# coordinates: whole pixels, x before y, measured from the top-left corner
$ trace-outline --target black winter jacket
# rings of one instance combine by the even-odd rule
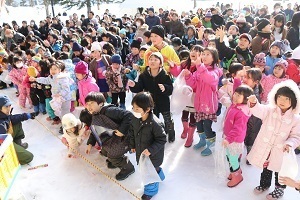
[[[163,127],[163,123],[159,121],[159,120],[154,114],[150,113],[147,120],[143,121],[134,117],[131,124],[130,129],[130,149],[136,149],[136,160],[138,164],[142,152],[146,149],[151,153],[150,158],[155,168],[159,167],[163,163],[164,153],[164,146],[166,142],[166,135]]]
[[[10,122],[14,125],[26,120],[30,119],[30,114],[24,113],[23,114],[7,115],[0,111],[0,134],[7,134],[7,130],[9,129]]]
[[[157,76],[153,77],[150,73],[149,67],[147,67],[145,71],[139,76],[138,82],[136,82],[134,87],[130,87],[130,90],[134,93],[138,93],[142,91],[150,92],[154,101],[155,105],[155,109],[158,109],[159,112],[169,112],[170,110],[170,101],[169,97],[172,93],[173,91],[173,87],[171,79],[169,75],[161,68],[161,70]],[[158,85],[159,84],[163,84],[165,88],[164,92],[161,91]]]

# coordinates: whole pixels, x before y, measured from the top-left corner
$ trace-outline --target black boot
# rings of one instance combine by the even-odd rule
[[[107,166],[109,169],[113,169],[118,168],[112,164],[107,158],[106,160]]]
[[[145,194],[143,194],[141,198],[143,200],[150,200],[152,197],[153,196],[149,196]]]
[[[248,155],[252,148],[252,146],[246,146],[247,151],[247,155]],[[248,160],[246,160],[246,164],[249,165],[251,165]]]
[[[21,146],[25,149],[29,148],[28,147],[28,143],[22,143],[21,139],[18,139],[14,140],[15,143]]]
[[[116,179],[119,180],[119,181],[124,180],[130,175],[134,173],[135,171],[134,167],[130,161],[128,159],[128,163],[124,166],[122,167],[120,172],[116,175]]]
[[[169,130],[168,133],[168,139],[169,143],[173,143],[175,140],[175,131],[173,130]]]

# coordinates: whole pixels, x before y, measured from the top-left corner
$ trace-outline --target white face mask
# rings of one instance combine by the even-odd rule
[[[141,23],[140,22],[136,22],[136,26],[139,27],[141,26]]]
[[[23,67],[23,63],[22,62],[17,64],[16,65],[17,68],[22,68]]]
[[[35,26],[33,25],[36,23],[32,22],[30,24],[31,26]]]
[[[135,117],[139,119],[142,118],[142,114],[134,111],[133,110],[131,111]]]

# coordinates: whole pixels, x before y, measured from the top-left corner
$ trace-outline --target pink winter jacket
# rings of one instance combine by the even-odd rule
[[[261,85],[263,89],[262,93],[261,94],[261,101],[263,102],[267,102],[267,98],[269,93],[275,84],[279,83],[283,81],[287,80],[287,78],[278,78],[273,75],[267,75],[269,76],[264,76],[261,81]]]
[[[224,130],[225,139],[230,143],[236,142],[237,143],[243,143],[246,135],[247,125],[248,119],[250,118],[251,114],[249,109],[247,105],[243,104],[239,104],[239,105],[232,104],[228,109],[225,119],[223,132]]]
[[[253,165],[262,168],[269,155],[269,162],[268,169],[275,172],[279,172],[282,164],[283,156],[283,146],[288,143],[293,149],[297,148],[300,144],[300,119],[299,114],[295,114],[292,109],[288,109],[283,116],[280,108],[276,106],[276,108],[272,107],[269,105],[263,105],[257,102],[253,108],[250,108],[251,113],[262,120],[262,125],[252,148],[250,152],[247,157],[248,161]]]
[[[89,94],[87,93],[94,92],[99,92],[99,88],[97,84],[95,79],[89,75],[88,77],[83,79],[79,81],[78,80],[79,97],[79,101],[84,107],[85,105],[85,97]]]
[[[192,75],[186,76],[186,81],[187,85],[191,86],[194,91],[196,91],[194,102],[194,106],[197,112],[201,112],[207,114],[215,114],[218,109],[218,85],[219,79],[222,75],[222,69],[221,69],[216,66],[214,68],[211,66],[205,66],[204,64],[200,64],[202,65],[197,66],[197,71],[195,71]]]
[[[27,74],[27,66],[23,66],[21,69],[17,69],[13,67],[11,71],[9,72],[9,76],[11,79],[11,80],[14,84],[19,86],[20,88],[22,85],[22,83],[24,79]]]

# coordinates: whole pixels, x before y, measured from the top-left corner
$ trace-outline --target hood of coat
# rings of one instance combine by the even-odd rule
[[[232,105],[237,107],[236,108],[242,111],[246,116],[250,117],[251,115],[250,109],[249,108],[247,104],[238,104],[236,105]]]
[[[145,23],[144,24],[139,27],[141,28],[137,28],[139,29],[137,30],[144,31],[148,30],[149,26]]]
[[[272,89],[268,95],[268,97],[269,105],[275,108],[277,107],[275,101],[275,96],[278,90],[283,87],[289,87],[294,93],[296,97],[297,101],[296,108],[292,110],[294,114],[299,114],[300,112],[300,92],[299,88],[295,82],[291,80],[288,80],[284,81],[275,85]]]

